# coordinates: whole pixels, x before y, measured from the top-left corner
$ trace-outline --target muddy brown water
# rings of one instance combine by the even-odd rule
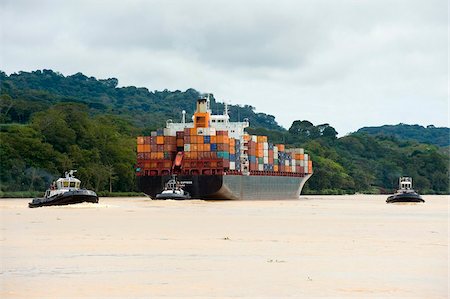
[[[100,203],[30,209],[26,206],[30,199],[0,199],[0,298],[215,298],[448,298],[448,236],[449,196],[424,196],[426,204],[385,204],[386,196],[355,195],[351,196],[302,196],[301,200],[259,201],[152,201],[145,198],[101,198]]]

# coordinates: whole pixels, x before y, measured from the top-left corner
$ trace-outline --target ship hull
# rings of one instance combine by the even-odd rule
[[[97,195],[95,192],[87,190],[74,190],[76,191],[71,191],[49,198],[34,198],[29,204],[29,208],[34,208],[46,206],[68,205],[73,204],[81,203],[83,202],[98,203],[99,200]]]
[[[242,200],[298,199],[304,185],[311,175],[311,173],[303,177],[275,176],[253,175],[248,176],[242,175],[214,175],[178,176],[178,180],[184,185],[183,189],[191,194],[192,199]],[[166,182],[172,178],[171,176],[140,176],[138,179],[138,188],[144,193],[153,198],[163,190]]]
[[[407,192],[405,193],[400,193],[389,196],[387,200],[386,199],[386,203],[390,203],[409,202],[425,202],[421,196],[415,192]]]

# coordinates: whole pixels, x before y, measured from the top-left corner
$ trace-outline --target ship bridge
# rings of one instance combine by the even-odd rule
[[[209,94],[204,98],[200,98],[197,102],[196,112],[194,114],[192,118],[194,122],[186,123],[186,111],[182,112],[182,123],[175,123],[170,120],[167,121],[166,128],[168,135],[173,135],[178,131],[182,131],[186,128],[195,128],[209,132],[216,130],[228,131],[229,136],[238,140],[242,140],[245,128],[249,127],[249,121],[245,120],[241,122],[230,122],[230,117],[228,113],[228,106],[225,102],[224,114],[220,115],[213,115],[210,106]]]

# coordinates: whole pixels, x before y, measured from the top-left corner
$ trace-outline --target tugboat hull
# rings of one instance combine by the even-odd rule
[[[396,194],[389,197],[388,198],[386,201],[386,203],[408,202],[425,202],[419,194],[415,193],[399,193],[401,194]]]
[[[98,203],[99,200],[97,195],[95,192],[88,190],[75,190],[73,191],[69,191],[62,194],[58,195],[48,198],[34,198],[29,204],[29,208],[35,208],[45,206],[66,205],[80,203],[85,202]]]
[[[188,195],[184,194],[178,194],[175,193],[171,194],[160,194],[156,195],[155,199],[160,200],[186,200],[192,198]]]

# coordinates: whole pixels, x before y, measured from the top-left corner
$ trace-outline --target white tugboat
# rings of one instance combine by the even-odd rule
[[[400,177],[399,180],[399,188],[395,194],[391,196],[390,195],[386,201],[387,203],[406,202],[425,202],[422,198],[412,187],[412,178],[410,177]]]
[[[98,198],[97,194],[93,191],[85,189],[80,189],[81,181],[73,176],[76,170],[70,170],[69,172],[65,172],[65,178],[60,178],[55,182],[53,182],[49,190],[47,189],[43,198],[35,198],[29,203],[29,207],[33,208],[45,206],[60,205],[66,205],[84,202],[98,203]]]
[[[172,176],[172,179],[171,179],[166,183],[165,188],[162,192],[156,195],[156,199],[162,200],[171,199],[180,200],[189,199],[191,198],[190,194],[182,189],[183,185],[177,180],[176,176]]]

